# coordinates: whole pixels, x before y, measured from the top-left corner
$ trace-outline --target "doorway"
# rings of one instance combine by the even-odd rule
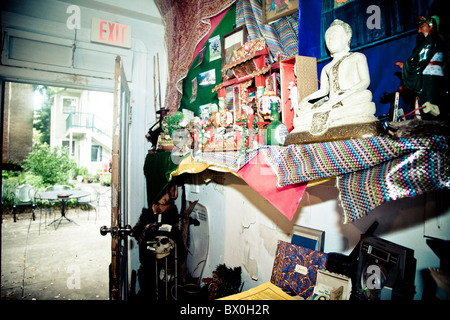
[[[113,93],[71,88],[12,82],[3,82],[2,102],[2,214],[1,299],[18,300],[109,300],[109,267],[111,260],[111,248],[109,239],[100,235],[99,230],[101,226],[110,224],[111,214],[110,165],[112,146],[112,123]],[[71,188],[89,190],[93,200],[81,205],[76,201],[68,205],[67,215],[74,223],[65,221],[56,227],[50,223],[59,216],[58,205],[52,206],[47,203],[36,201],[34,221],[31,214],[31,208],[20,208],[17,221],[14,222],[8,207],[11,203],[10,194],[14,185],[29,182],[39,192],[47,186],[37,177],[21,166],[38,144],[45,144],[52,150],[64,151],[76,165],[67,182]]]

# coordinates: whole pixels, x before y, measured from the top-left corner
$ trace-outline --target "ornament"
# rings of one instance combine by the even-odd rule
[[[278,106],[278,112],[280,112],[281,106],[281,101],[280,97],[278,97],[274,91],[266,91],[262,96],[259,102],[258,113],[260,117],[261,117],[263,121],[268,121],[270,120],[271,110],[271,104],[275,102]]]

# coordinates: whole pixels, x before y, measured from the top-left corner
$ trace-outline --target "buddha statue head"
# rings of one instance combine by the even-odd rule
[[[330,26],[325,33],[325,41],[327,48],[333,58],[334,54],[344,52],[350,52],[350,46],[352,35],[352,30],[350,25],[336,18],[330,25]]]

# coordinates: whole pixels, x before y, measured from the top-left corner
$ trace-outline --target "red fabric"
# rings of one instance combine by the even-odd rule
[[[195,49],[193,57],[191,64],[195,59],[200,51],[208,40],[210,36],[222,19],[229,9],[227,8],[216,16],[210,19],[211,28],[210,30],[202,39],[198,44]]]
[[[285,216],[290,220],[292,220],[305,191],[307,183],[295,184],[284,187],[277,187],[277,177],[267,163],[266,163],[262,154],[258,153],[249,163],[240,169],[237,173],[244,181],[268,201]]]
[[[164,107],[169,109],[169,113],[175,112],[178,108],[182,90],[182,80],[186,75],[194,56],[195,49],[200,40],[211,30],[210,19],[231,6],[236,0],[205,0],[201,1],[195,0],[155,0],[155,3],[159,10],[165,25],[165,39],[168,58],[168,80],[166,88]]]

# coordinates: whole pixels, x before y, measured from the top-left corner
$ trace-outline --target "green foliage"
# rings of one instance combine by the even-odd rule
[[[103,173],[102,175],[101,173],[99,180],[102,185],[110,185],[112,180],[112,177],[110,173]]]
[[[41,134],[39,136],[39,142],[42,143],[50,143],[50,129],[51,109],[51,105],[43,105],[42,108],[36,111],[36,119],[34,123],[33,124],[34,129]]]
[[[26,183],[27,183],[33,186],[37,192],[38,191],[42,190],[49,185],[44,184],[42,177],[40,175],[36,175],[31,172],[26,171],[23,175],[22,175],[18,177],[23,177],[23,182],[19,184]]]
[[[77,168],[75,170],[74,177],[79,176],[86,177],[87,179],[89,172],[88,174],[88,169],[86,167],[82,166],[83,167]]]
[[[5,179],[3,176],[2,181],[2,196],[3,206],[8,207],[8,206],[12,206],[14,202],[14,198],[15,188],[18,186],[17,181],[17,177],[10,177]],[[3,175],[3,170],[2,173]]]
[[[41,106],[41,108],[36,111],[37,115],[33,124],[34,129],[39,133],[39,143],[50,143],[50,133],[51,111],[51,107],[53,104],[53,94],[59,90],[59,88],[39,85],[40,86],[34,86],[34,90],[39,92],[44,95],[44,100]]]
[[[30,172],[23,172],[19,174],[15,172],[7,170],[2,170],[2,189],[3,205],[5,207],[10,207],[14,204],[15,189],[20,185],[27,183],[33,186],[36,192],[40,191],[45,189],[46,185],[44,185],[40,176],[35,175]]]
[[[177,111],[172,115],[168,115],[163,118],[162,124],[162,128],[165,134],[172,136],[173,132],[177,129],[183,128],[178,124],[183,120],[184,116],[181,111]]]
[[[24,168],[32,174],[36,176],[40,176],[42,179],[42,184],[46,185],[63,184],[68,184],[70,179],[75,171],[76,167],[75,161],[71,159],[65,149],[58,147],[51,149],[49,145],[44,143],[45,144],[36,144],[33,150],[24,162]]]
[[[19,171],[20,165],[6,167],[13,170],[2,170],[3,203],[4,207],[12,206],[14,202],[14,195],[16,187],[25,183],[32,185],[37,192],[44,190],[46,186],[57,184],[65,184],[69,185],[70,178],[72,173],[76,168],[76,164],[62,148],[56,148],[52,149],[46,144],[36,144],[34,149],[24,161],[23,167],[25,171]]]

